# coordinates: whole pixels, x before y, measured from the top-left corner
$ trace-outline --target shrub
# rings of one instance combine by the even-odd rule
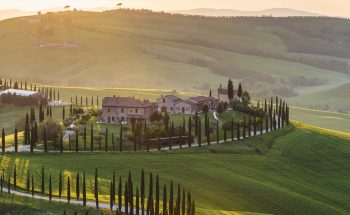
[[[217,105],[216,110],[219,114],[223,113],[225,111],[224,106],[222,102],[219,102]]]
[[[38,131],[39,139],[43,140],[44,136],[44,127],[46,131],[46,136],[48,141],[53,141],[57,140],[58,137],[62,131],[62,128],[60,124],[52,119],[47,119],[38,125]]]

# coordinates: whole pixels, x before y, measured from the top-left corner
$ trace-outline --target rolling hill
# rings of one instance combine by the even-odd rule
[[[224,9],[202,8],[198,8],[196,9],[188,10],[174,11],[174,13],[184,14],[189,15],[212,16],[218,16],[216,17],[225,16],[268,16],[279,17],[300,16],[322,16],[319,14],[297,10],[286,8],[274,8],[258,11],[245,11],[230,9]]]
[[[293,126],[261,136],[234,143],[223,144],[177,151],[125,153],[107,153],[102,156],[98,153],[84,154],[33,154],[8,154],[1,156],[0,162],[1,168],[5,170],[6,178],[13,170],[14,162],[19,172],[27,173],[28,168],[35,176],[36,181],[40,181],[40,170],[43,162],[53,175],[58,175],[59,171],[64,171],[65,175],[74,175],[78,172],[86,172],[88,183],[93,183],[94,168],[99,166],[99,187],[101,195],[101,201],[108,201],[108,189],[113,170],[119,175],[125,176],[130,169],[137,185],[139,174],[143,167],[148,175],[148,172],[158,170],[161,184],[168,184],[171,180],[191,189],[196,201],[196,214],[247,214],[252,213],[275,214],[346,214],[350,211],[349,203],[350,197],[347,191],[350,187],[349,163],[350,141],[348,134],[334,133],[296,122]],[[53,193],[57,195],[58,180],[53,180]],[[19,179],[17,186],[25,186],[25,179]],[[88,186],[89,194],[93,191],[92,186]],[[36,187],[40,191],[40,182]]]
[[[210,88],[215,90],[220,83],[226,84],[228,78],[232,78],[235,84],[242,82],[245,88],[251,91],[254,97],[262,98],[274,95],[292,98],[297,98],[311,92],[315,93],[340,86],[349,82],[349,71],[350,45],[348,38],[350,24],[348,20],[332,18],[306,17],[283,18],[261,17],[214,18],[157,13],[146,10],[118,10],[99,13],[93,12],[62,12],[0,21],[0,76],[4,78],[24,79],[46,84],[76,87],[168,89],[207,94]],[[328,104],[335,109],[339,106]]]

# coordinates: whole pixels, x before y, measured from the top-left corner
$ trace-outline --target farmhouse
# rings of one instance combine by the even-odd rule
[[[163,94],[161,97],[157,99],[158,109],[159,111],[164,112],[174,113],[175,105],[176,104],[182,101],[181,98],[178,97],[174,95],[167,95],[163,96]]]
[[[200,96],[196,96],[198,97],[192,97],[181,101],[176,103],[174,107],[174,113],[179,114],[193,114],[196,112],[201,112],[204,105],[207,104],[209,108],[209,110],[215,110],[216,107],[219,101],[216,98],[212,97]]]
[[[230,101],[228,95],[228,90],[227,88],[223,88],[221,83],[217,91],[218,93],[218,98],[220,102],[229,103]],[[238,99],[238,94],[237,90],[234,89],[233,94],[234,95],[234,99]]]
[[[150,117],[154,110],[154,104],[147,100],[140,101],[132,97],[118,97],[112,96],[114,97],[105,97],[102,102],[102,112],[100,116],[100,121],[104,123],[121,123],[125,122],[129,123],[133,120],[140,120],[148,122],[150,119]]]

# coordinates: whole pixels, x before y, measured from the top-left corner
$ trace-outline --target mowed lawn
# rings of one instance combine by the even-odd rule
[[[107,201],[108,197],[109,182],[114,171],[125,179],[130,169],[135,183],[139,185],[140,172],[143,167],[147,175],[151,172],[160,174],[161,184],[168,184],[172,179],[175,184],[180,183],[187,189],[191,190],[196,200],[198,214],[217,214],[221,211],[234,211],[279,214],[347,214],[350,210],[350,196],[348,192],[350,188],[350,168],[348,164],[350,160],[350,138],[333,136],[325,132],[319,132],[315,129],[302,128],[297,125],[259,137],[237,143],[224,144],[180,151],[147,153],[143,152],[134,153],[84,154],[66,154],[62,155],[56,154],[7,154],[1,156],[1,169],[6,170],[6,178],[13,170],[13,166],[16,161],[19,177],[23,175],[19,182],[19,186],[24,186],[27,170],[34,174],[37,182],[40,182],[41,165],[45,166],[47,173],[51,172],[53,176],[54,193],[57,194],[58,182],[58,174],[61,169],[66,177],[70,175],[74,177],[77,172],[81,173],[86,172],[88,179],[88,192],[92,193],[92,187],[95,167],[99,169],[101,199]],[[36,183],[36,189],[40,191],[40,183]],[[72,184],[74,188],[74,179]]]

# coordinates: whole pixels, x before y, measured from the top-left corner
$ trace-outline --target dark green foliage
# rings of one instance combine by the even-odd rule
[[[144,208],[145,210],[144,206],[145,192],[145,178],[144,171],[142,168],[141,175],[141,183],[140,188],[141,186],[141,211],[142,209],[141,213],[142,212],[141,214],[144,214]]]
[[[15,152],[17,153],[18,151],[18,135],[17,128],[15,128],[14,137]]]
[[[228,89],[227,87],[228,91],[228,97],[230,101],[232,100],[234,96],[233,83],[231,79],[229,79],[228,84]]]
[[[62,173],[60,170],[59,177],[59,186],[58,190],[59,194],[59,198],[63,197],[62,196],[63,183],[62,178]]]
[[[93,147],[94,149],[93,143],[94,145],[93,141],[94,137],[93,139],[94,136],[93,131],[93,124],[91,124],[90,135],[90,151],[93,152]]]
[[[160,190],[159,183],[159,177],[157,173],[156,180],[156,185],[155,196],[156,194],[155,201],[156,201],[155,204],[155,215],[159,215],[159,211],[160,201],[159,197],[160,199],[160,192],[159,188]]]
[[[52,177],[50,173],[49,180],[49,199],[51,202],[52,198]]]
[[[44,166],[42,166],[41,173],[41,193],[44,194],[45,192],[45,171]]]
[[[70,182],[70,178],[68,175],[67,182],[67,199],[68,203],[70,203],[71,193],[71,189],[70,191],[71,187]]]
[[[5,136],[5,131],[3,127],[2,132],[2,153],[6,152],[5,151],[5,143],[6,145]]]
[[[168,211],[167,206],[167,194],[166,185],[164,185],[163,192],[163,215],[168,215],[167,209]]]
[[[98,189],[98,171],[96,167],[95,171],[95,175],[94,186],[94,194],[96,206],[96,208],[99,208],[99,200],[98,196],[99,198]]]
[[[83,205],[85,208],[86,204],[86,199],[87,201],[86,196],[86,180],[85,171],[83,174],[83,188],[82,192],[83,198]]]
[[[76,178],[76,199],[79,200],[80,196],[80,180],[79,173],[77,173]]]
[[[173,198],[173,183],[171,180],[170,189],[169,204],[169,215],[174,215],[173,211],[174,213],[173,206],[174,206],[173,201],[174,201]]]

